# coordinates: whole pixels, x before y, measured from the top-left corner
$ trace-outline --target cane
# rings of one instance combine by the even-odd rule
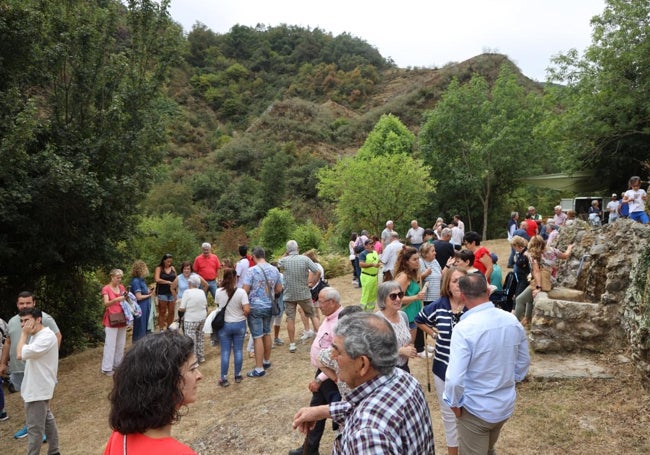
[[[308,440],[310,431],[311,430],[307,429],[303,445],[303,449],[302,453],[303,455],[307,455],[308,453]]]
[[[425,351],[424,349],[426,363],[427,385],[428,392],[431,392],[431,384],[429,362],[429,356],[427,338],[428,333],[426,331],[422,331],[424,332],[424,341]]]

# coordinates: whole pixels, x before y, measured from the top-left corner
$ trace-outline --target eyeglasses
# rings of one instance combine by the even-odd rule
[[[389,298],[393,301],[394,301],[399,297],[401,300],[404,296],[404,292],[400,292],[402,291],[395,293],[391,293],[389,294]]]

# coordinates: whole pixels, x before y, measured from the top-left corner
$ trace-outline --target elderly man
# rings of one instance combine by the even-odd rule
[[[619,212],[620,202],[616,193],[611,194],[611,199],[606,206],[606,209],[608,213],[608,223],[614,222],[619,216]]]
[[[4,375],[9,369],[10,377],[10,384],[15,390],[20,391],[23,380],[25,368],[25,361],[20,360],[17,355],[17,344],[22,332],[22,327],[19,315],[14,315],[8,322],[8,335],[5,341],[0,362],[0,375]],[[33,308],[37,305],[34,295],[28,291],[24,291],[18,294],[17,303],[17,308],[19,312],[28,308]],[[61,333],[54,319],[49,315],[43,312],[41,320],[43,326],[47,327],[54,333],[57,341],[59,347],[62,339]],[[26,425],[14,434],[15,439],[25,438],[29,432]]]
[[[211,243],[205,242],[201,245],[202,253],[196,257],[193,266],[193,271],[201,276],[208,284],[208,290],[214,299],[217,287],[217,280],[221,264],[217,255],[212,253]]]
[[[562,226],[566,223],[567,216],[562,210],[562,206],[558,205],[554,207],[554,211],[553,222],[557,227]]]
[[[496,308],[490,301],[485,277],[481,274],[468,274],[459,280],[462,301],[467,309],[452,332],[449,364],[446,372],[443,399],[456,414],[460,453],[464,455],[486,455],[495,453],[494,447],[502,427],[513,413],[516,399],[515,383],[525,378],[530,361],[526,334],[514,315]]]
[[[325,317],[312,344],[310,353],[312,366],[316,369],[315,378],[309,383],[308,387],[312,394],[310,406],[318,406],[340,401],[341,397],[336,383],[321,371],[320,356],[321,350],[331,348],[334,330],[341,310],[340,297],[339,291],[331,287],[326,287],[319,294],[318,300],[322,312]],[[325,427],[326,419],[322,419],[317,422],[305,442],[307,447],[302,446],[296,449],[289,451],[289,455],[318,455],[319,444]]]
[[[419,250],[423,242],[424,232],[424,228],[420,227],[417,220],[411,220],[411,228],[407,231],[406,238],[410,243],[413,247]]]
[[[300,409],[294,417],[293,427],[305,432],[314,427],[314,423],[320,419],[329,418],[343,426],[340,438],[335,441],[332,454],[365,454],[369,453],[414,454],[423,455],[434,454],[434,442],[429,410],[422,387],[414,377],[400,369],[395,368],[398,352],[395,333],[388,321],[376,315],[364,312],[351,314],[341,319],[334,330],[332,345],[332,358],[337,361],[339,369],[339,379],[352,389],[345,400],[325,405]]]
[[[454,246],[450,242],[452,234],[450,228],[445,227],[441,231],[441,238],[434,241],[433,243],[436,253],[435,259],[439,264],[442,270],[446,266],[449,258],[454,257],[455,253]]]
[[[287,330],[290,342],[289,349],[290,353],[295,353],[297,348],[294,341],[295,335],[295,325],[296,307],[299,305],[303,310],[307,318],[311,319],[315,331],[319,329],[319,320],[311,299],[311,293],[308,284],[309,271],[314,272],[314,281],[318,282],[320,275],[320,270],[314,262],[309,258],[303,255],[298,255],[298,243],[294,240],[289,240],[286,245],[286,253],[278,262],[279,267],[283,270],[285,283],[284,300],[287,324]]]
[[[390,236],[394,229],[394,224],[392,220],[388,220],[386,223],[385,228],[382,232],[381,235],[381,243],[383,248],[385,248],[387,244],[391,242]]]
[[[379,261],[383,264],[382,272],[383,274],[383,281],[389,281],[393,279],[393,271],[397,258],[398,252],[402,249],[403,245],[399,240],[399,236],[397,232],[393,231],[390,236],[390,243],[385,247]]]

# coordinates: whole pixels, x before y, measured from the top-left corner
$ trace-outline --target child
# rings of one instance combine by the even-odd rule
[[[627,203],[629,207],[629,218],[643,224],[648,224],[649,220],[648,216],[645,211],[645,202],[647,199],[647,195],[646,191],[640,188],[640,177],[636,176],[632,176],[629,181],[630,189],[624,193],[622,202],[623,204]]]
[[[490,281],[492,285],[496,286],[496,290],[500,291],[504,289],[503,288],[502,281],[503,283],[502,270],[498,263],[498,257],[495,253],[491,253],[491,257],[493,264],[493,270],[491,274]]]

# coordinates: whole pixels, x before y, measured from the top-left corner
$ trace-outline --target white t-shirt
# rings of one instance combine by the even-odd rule
[[[203,290],[196,288],[191,288],[184,291],[181,301],[180,309],[186,309],[183,318],[185,322],[198,322],[206,320],[207,315],[207,301],[206,296]]]
[[[237,286],[241,288],[242,286],[243,288],[243,282],[245,274],[248,270],[250,265],[249,262],[248,258],[244,257],[238,261],[236,266],[237,282]]]
[[[249,305],[248,295],[242,288],[237,288],[228,304],[228,295],[225,289],[219,288],[216,293],[215,300],[220,310],[227,304],[224,322],[239,322],[247,319],[243,311],[243,305]]]
[[[26,361],[25,366],[24,377],[21,387],[21,395],[25,402],[30,402],[48,400],[52,398],[55,386],[57,382],[58,362],[58,344],[56,336],[52,330],[47,327],[43,327],[40,331],[33,335],[27,344],[23,346],[21,353],[22,358]]]
[[[645,203],[643,197],[647,195],[645,190],[641,189],[635,191],[631,189],[626,191],[624,195],[628,198],[629,213],[644,211],[645,209]]]

